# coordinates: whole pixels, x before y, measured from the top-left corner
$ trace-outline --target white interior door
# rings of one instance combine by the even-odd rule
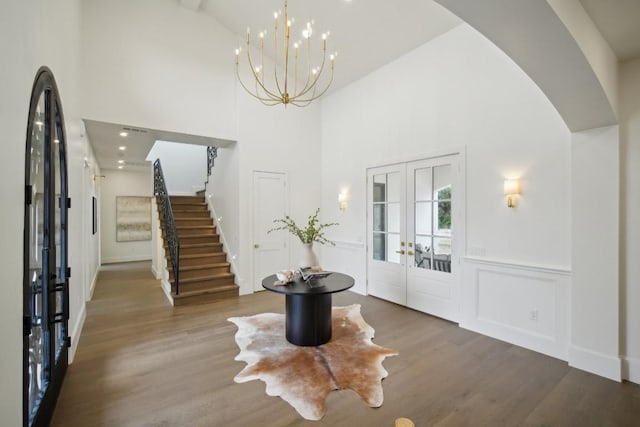
[[[406,215],[406,194],[405,187],[406,165],[398,164],[368,170],[368,228],[368,293],[375,296],[400,304],[406,305],[406,223],[404,219]]]
[[[375,296],[456,322],[458,318],[459,259],[462,218],[461,191],[462,183],[458,155],[453,155],[370,169],[368,173],[368,293]]]
[[[261,285],[263,278],[275,273],[280,270],[289,268],[290,263],[287,246],[287,236],[285,231],[266,232],[275,226],[272,220],[283,217],[288,208],[287,185],[287,176],[283,173],[254,171],[253,176],[253,281],[254,291],[264,290]]]

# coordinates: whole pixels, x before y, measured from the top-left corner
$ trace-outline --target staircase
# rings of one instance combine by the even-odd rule
[[[175,306],[182,305],[204,303],[238,296],[239,292],[238,286],[234,282],[234,275],[230,270],[230,266],[209,212],[205,199],[201,196],[170,196],[180,248],[179,255],[179,294],[176,289],[171,259],[169,253],[164,224],[162,225],[164,245],[171,288],[171,294]]]

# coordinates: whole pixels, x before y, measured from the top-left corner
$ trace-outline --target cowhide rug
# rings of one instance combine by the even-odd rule
[[[266,383],[266,393],[271,396],[280,396],[297,410],[302,417],[309,420],[319,420],[324,416],[326,396],[333,390],[350,389],[359,394],[366,404],[372,407],[380,407],[383,402],[382,380],[389,374],[381,365],[386,356],[397,355],[396,351],[373,344],[374,329],[364,321],[360,313],[360,305],[332,308],[332,339],[326,344],[315,347],[299,347],[289,343],[285,337],[285,318],[283,314],[267,313],[246,317],[235,317],[227,319],[239,326],[235,338],[241,352],[234,359],[248,364],[234,379],[238,383],[259,379]]]

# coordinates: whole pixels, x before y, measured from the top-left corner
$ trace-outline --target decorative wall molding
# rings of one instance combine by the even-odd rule
[[[570,273],[565,270],[530,265],[465,258],[462,267],[463,271],[461,284],[460,303],[461,310],[460,323],[461,327],[545,354],[564,360],[568,360],[570,321],[570,294],[571,278]]]
[[[467,256],[462,259],[466,262],[497,266],[501,266],[509,268],[514,268],[545,273],[565,275],[570,276],[571,274],[571,270],[567,268],[546,266],[535,264],[524,264],[511,261],[491,259],[482,257],[483,258],[477,257]]]
[[[341,240],[333,240],[335,244],[334,248],[343,249],[360,250],[364,250],[365,246],[364,242],[353,241]]]

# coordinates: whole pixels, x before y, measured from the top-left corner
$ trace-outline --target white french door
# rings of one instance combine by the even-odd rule
[[[452,155],[369,169],[368,174],[368,258],[367,277],[369,294],[456,322],[458,317],[459,259],[462,223],[461,194],[462,183],[458,155]]]

